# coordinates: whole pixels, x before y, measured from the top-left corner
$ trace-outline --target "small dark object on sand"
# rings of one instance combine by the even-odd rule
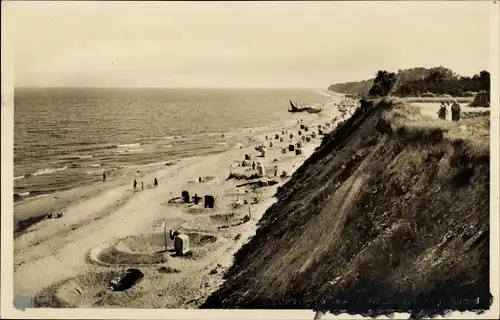
[[[178,269],[173,268],[164,266],[157,268],[158,272],[163,273],[179,273],[182,272]]]
[[[267,182],[268,186],[270,186],[278,184],[279,182],[275,180],[268,180]]]
[[[181,195],[185,203],[190,203],[190,196],[188,191],[182,191]]]
[[[214,208],[215,200],[213,196],[211,195],[205,195],[204,199],[205,207],[206,208]]]
[[[144,277],[144,273],[138,269],[133,268],[129,268],[131,269],[128,269],[126,275],[121,278],[117,283],[110,283],[110,287],[115,291],[122,291],[126,290],[130,288],[138,282]]]
[[[203,198],[199,197],[196,193],[193,197],[193,201],[195,205],[196,204],[197,205],[202,199]]]

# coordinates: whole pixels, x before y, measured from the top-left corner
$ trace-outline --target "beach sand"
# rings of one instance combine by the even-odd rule
[[[14,238],[14,294],[33,297],[38,296],[41,304],[46,306],[152,308],[196,308],[221,284],[224,270],[231,265],[234,253],[255,234],[258,221],[273,202],[276,189],[290,179],[278,177],[284,169],[289,177],[314,151],[321,142],[321,136],[304,143],[303,154],[297,157],[294,152],[281,153],[281,148],[290,145],[289,134],[285,134],[284,142],[275,139],[275,134],[281,134],[283,128],[294,134],[293,142],[298,142],[299,123],[290,126],[261,128],[243,133],[251,140],[260,141],[267,145],[268,154],[265,158],[257,157],[260,153],[253,148],[259,143],[246,147],[236,145],[227,152],[207,156],[182,159],[171,165],[157,164],[134,170],[114,180],[27,200],[15,206],[15,221],[38,216],[54,210],[63,212],[62,218],[45,219],[28,227]],[[231,170],[243,173],[249,167],[238,167],[246,154],[251,155],[253,160],[262,162],[268,169],[266,174],[273,175],[272,169],[276,164],[279,169],[276,185],[255,189],[236,186],[250,181],[227,179]],[[154,253],[162,249],[156,238],[162,239],[164,222],[167,230],[177,229],[189,234],[192,242],[192,255],[185,257],[172,257],[170,252]],[[109,278],[130,267],[137,267],[146,275],[138,284],[124,292],[106,292]],[[333,103],[341,100],[335,96],[331,104],[325,105],[322,114],[296,113],[296,119],[303,119],[303,124],[309,126],[308,134],[340,114]],[[214,209],[206,209],[201,205],[174,204],[167,201],[174,197],[180,197],[183,190],[202,196],[209,194],[216,198]],[[126,237],[116,249],[123,253],[117,264],[108,249]],[[144,190],[134,192],[131,185],[135,177],[139,186],[144,182]],[[138,262],[142,259],[147,261],[162,256],[162,263]],[[266,133],[275,145],[270,148],[265,138]],[[156,189],[152,186],[155,176],[160,184]],[[244,218],[251,210],[249,222]],[[245,199],[251,205],[240,205]],[[203,177],[204,181],[200,183],[198,177]]]

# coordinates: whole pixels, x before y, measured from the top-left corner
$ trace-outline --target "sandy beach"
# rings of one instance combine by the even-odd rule
[[[17,204],[15,208],[16,221],[57,210],[64,215],[60,218],[43,219],[16,236],[14,242],[14,294],[39,298],[39,304],[51,306],[92,307],[105,306],[143,308],[195,308],[222,283],[222,272],[231,265],[234,253],[255,234],[259,219],[274,201],[273,196],[276,191],[307,158],[321,142],[321,135],[304,143],[302,156],[291,152],[282,153],[282,148],[299,141],[300,123],[269,127],[240,133],[251,141],[250,146],[235,145],[227,152],[201,157],[186,158],[167,165],[163,163],[142,167],[111,181],[36,198]],[[252,168],[240,166],[246,154],[266,167],[267,180],[276,179],[277,184],[262,188],[236,187],[241,184],[257,180],[227,180],[230,172],[253,173]],[[190,236],[192,254],[188,257],[174,257],[168,252],[158,253],[162,248],[163,222],[166,230],[179,230]],[[325,105],[321,114],[296,113],[296,118],[309,128],[309,132],[300,131],[302,135],[318,132],[318,125],[324,125],[340,114],[333,102],[340,102],[340,97],[333,97],[331,104]],[[126,292],[112,294],[105,291],[110,279],[130,267],[139,268],[144,274],[143,280]],[[192,194],[215,196],[215,209],[205,209],[202,204],[169,203],[169,199],[181,196],[183,189]],[[266,157],[260,157],[254,146],[265,143],[268,152]],[[144,181],[144,190],[134,191],[132,185],[134,177],[138,182],[138,189]],[[153,179],[158,178],[159,186],[153,189]],[[274,166],[278,166],[278,177],[274,178]],[[288,173],[286,178],[279,177],[284,170]],[[276,135],[284,136],[282,143]],[[282,135],[282,129],[289,132]]]

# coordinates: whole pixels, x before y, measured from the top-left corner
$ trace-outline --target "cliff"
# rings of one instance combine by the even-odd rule
[[[264,215],[256,235],[236,254],[234,264],[225,275],[226,282],[204,303],[203,308],[315,309],[339,314],[343,312],[374,315],[371,309],[401,311],[413,310],[414,314],[434,314],[452,310],[473,310],[488,309],[491,302],[489,287],[489,117],[466,118],[458,124],[423,118],[415,107],[387,99],[379,101],[364,101],[352,117],[323,139],[323,143],[276,194],[278,200]]]

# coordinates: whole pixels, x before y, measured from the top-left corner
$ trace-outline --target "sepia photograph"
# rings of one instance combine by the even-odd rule
[[[2,318],[224,319],[215,312],[225,312],[225,319],[357,319],[381,317],[385,319],[462,318],[495,319],[499,317],[498,215],[499,63],[499,3],[489,1],[2,1]]]

